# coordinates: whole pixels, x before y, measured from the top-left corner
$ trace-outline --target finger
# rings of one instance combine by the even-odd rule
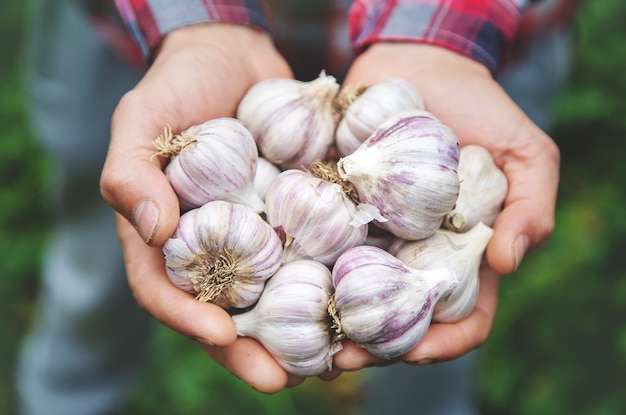
[[[552,140],[534,126],[530,129],[535,135],[525,140],[521,139],[502,155],[495,155],[509,181],[509,191],[505,200],[503,209],[494,225],[494,234],[487,248],[487,259],[491,267],[499,274],[506,275],[516,270],[528,249],[539,246],[547,240],[554,230],[554,216],[559,177],[559,152]]]
[[[472,313],[466,318],[457,323],[447,324],[432,324],[427,333],[417,346],[401,358],[405,361],[410,363],[423,364],[452,360],[458,358],[483,344],[486,340],[491,330],[496,311],[499,281],[501,277],[492,270],[486,267],[481,269],[479,297]]]
[[[343,372],[343,370],[342,370],[336,366],[333,366],[332,369],[325,371],[322,373],[318,375],[318,378],[324,381],[331,381],[335,379],[340,376]]]
[[[165,272],[164,259],[163,254],[160,248],[146,246],[130,224],[121,216],[117,214],[118,232],[122,243],[129,284],[138,304],[163,324],[184,335],[195,339],[202,343],[219,346],[227,346],[233,343],[237,337],[235,326],[229,314],[221,308],[213,304],[197,301],[194,296],[175,287],[170,281]]]
[[[305,377],[291,374],[288,374],[288,378],[286,387],[290,388],[295,387],[299,385],[304,382],[306,378]]]
[[[366,367],[379,366],[383,366],[394,363],[398,360],[388,360],[379,358],[373,355],[363,348],[350,341],[344,341],[342,350],[337,353],[334,357],[334,365],[342,370],[349,371],[355,371]]]
[[[224,349],[203,346],[206,352],[215,360],[233,374],[245,382],[258,391],[264,393],[275,393],[290,385],[295,385],[302,382],[303,378],[287,374],[285,370],[281,368],[269,352],[258,342],[252,338],[244,337],[240,337],[230,346]]]

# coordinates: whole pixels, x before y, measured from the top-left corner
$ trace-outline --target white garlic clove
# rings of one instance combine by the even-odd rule
[[[224,200],[245,205],[259,213],[263,211],[264,206],[263,202],[254,190],[253,185],[259,151],[251,134],[241,123],[233,118],[223,117],[190,127],[174,138],[168,128],[154,143],[160,150],[159,154],[172,156],[165,168],[165,173],[180,202],[181,207],[185,210],[195,208],[214,200]]]
[[[335,288],[334,303],[339,317],[341,333],[376,356],[387,359],[398,357],[413,349],[421,340],[428,330],[435,305],[440,298],[445,295],[458,284],[454,274],[446,268],[434,270],[418,270],[407,266],[385,250],[376,247],[364,245],[347,250],[337,260],[332,270],[333,284]]]
[[[342,252],[351,247],[362,244],[367,234],[367,224],[353,221],[359,211],[353,202],[347,198],[340,185],[316,177],[302,170],[291,169],[281,172],[271,185],[266,196],[266,214],[268,223],[285,236],[283,263],[301,259],[312,259],[330,266]]]
[[[343,179],[352,183],[357,190],[360,201],[377,207],[386,222],[376,221],[374,223],[398,237],[407,240],[417,240],[427,237],[440,227],[444,217],[453,209],[459,192],[459,178],[457,172],[459,156],[459,143],[452,130],[438,121],[431,113],[419,110],[413,110],[400,113],[390,118],[353,153],[340,159],[337,164],[338,173]]]
[[[300,260],[283,265],[268,282],[257,304],[250,311],[232,316],[239,335],[256,338],[288,373],[303,376],[314,376],[332,368],[332,356],[341,349],[341,344],[331,332],[331,324],[328,312],[328,302],[332,292],[332,284],[329,269],[320,263],[308,260]]]
[[[336,79],[322,72],[318,78],[308,82],[291,79],[270,79],[259,82],[249,89],[240,103],[236,115],[251,132],[263,157],[284,170],[294,168],[303,168],[315,160],[324,158],[333,142],[335,125],[333,100],[339,88]]]
[[[481,222],[489,226],[493,225],[502,208],[503,203],[508,191],[508,181],[504,174],[496,164],[491,154],[486,148],[476,145],[461,146],[458,170],[460,182],[460,191],[454,208],[444,219],[442,226],[453,231],[462,232],[472,228]]]
[[[388,250],[409,267],[426,270],[435,269],[446,267],[454,273],[459,281],[459,285],[452,290],[449,295],[441,299],[434,308],[433,322],[444,323],[452,323],[462,320],[470,314],[476,305],[480,283],[479,270],[484,252],[493,234],[492,228],[480,222],[471,229],[463,234],[444,229],[440,229],[428,238],[417,241],[403,241],[397,242]]]
[[[339,155],[344,156],[352,153],[388,118],[403,111],[413,109],[425,109],[422,97],[412,84],[402,78],[385,78],[361,90],[357,88],[348,87],[340,92],[337,100],[340,107],[345,106],[342,117],[335,133],[335,142]]]
[[[279,168],[264,158],[260,156],[258,159],[256,173],[254,179],[254,187],[256,191],[260,198],[264,201],[268,190],[273,181],[277,177],[280,172]]]
[[[282,244],[274,229],[257,214],[245,206],[224,201],[211,201],[201,207],[184,213],[181,217],[175,233],[163,246],[167,275],[175,286],[187,292],[194,294],[198,300],[211,302],[223,308],[245,308],[256,302],[262,292],[266,280],[272,276],[280,267],[282,256]]]

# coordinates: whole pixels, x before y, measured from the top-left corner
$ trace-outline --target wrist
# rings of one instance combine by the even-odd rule
[[[249,81],[253,83],[268,77],[292,77],[292,73],[287,63],[277,50],[271,37],[264,31],[250,25],[223,23],[198,23],[177,29],[167,34],[155,52],[154,66],[163,61],[169,60],[172,56],[182,53],[195,55],[198,65],[206,60],[210,60],[222,66],[233,70],[232,79],[242,83],[241,75],[250,75]]]
[[[439,79],[455,79],[461,77],[482,78],[493,79],[490,71],[485,65],[466,56],[443,47],[426,44],[406,42],[379,42],[372,45],[359,56],[351,68],[350,77],[358,80],[371,78],[373,75],[377,78],[384,77],[398,77],[410,80],[423,93],[433,88],[433,81]],[[388,64],[393,61],[393,65]]]
[[[203,22],[184,26],[174,30],[165,35],[162,40],[156,47],[154,51],[155,60],[162,55],[168,55],[184,49],[198,47],[206,47],[229,50],[232,53],[250,47],[250,45],[255,45],[255,47],[272,47],[271,40],[267,34],[255,27],[241,24],[220,23],[210,22]]]
[[[425,71],[430,73],[435,72],[435,73],[451,69],[491,77],[489,69],[486,65],[467,56],[445,47],[422,43],[414,42],[379,42],[373,45],[365,52],[377,56],[373,59],[382,63],[387,58],[395,60],[406,60],[406,63],[411,70]]]

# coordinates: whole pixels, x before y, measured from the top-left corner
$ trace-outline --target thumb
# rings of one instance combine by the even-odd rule
[[[536,214],[538,210],[537,205],[534,201],[526,200],[511,204],[501,212],[494,226],[494,233],[486,251],[486,257],[489,264],[494,270],[502,275],[510,274],[518,268],[527,251],[542,244],[552,232],[554,225],[553,217],[545,214],[540,217],[529,217],[529,212]]]
[[[164,126],[163,121],[157,121],[147,114],[137,114],[137,108],[149,108],[138,101],[140,99],[134,91],[130,91],[121,100],[112,119],[111,132],[111,142],[101,176],[100,187],[102,196],[114,209],[125,217],[135,228],[143,240],[150,245],[161,246],[172,235],[178,222],[180,213],[178,199],[162,170],[165,160],[154,155],[156,148],[150,144],[163,132],[157,129]]]

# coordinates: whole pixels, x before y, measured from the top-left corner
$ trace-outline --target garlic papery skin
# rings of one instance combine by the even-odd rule
[[[311,259],[330,266],[342,252],[351,247],[362,244],[367,235],[368,225],[354,220],[359,211],[356,205],[348,199],[340,185],[321,179],[301,170],[291,169],[280,173],[268,190],[265,201],[266,209],[266,220],[285,238],[283,259],[284,263],[300,259]]]
[[[341,108],[343,116],[339,122],[335,135],[335,145],[340,156],[346,156],[353,152],[388,118],[403,111],[413,109],[424,109],[423,99],[415,87],[406,80],[399,78],[385,78],[363,89],[347,87],[338,94],[337,105]]]
[[[264,201],[268,190],[273,181],[277,177],[280,172],[279,168],[264,158],[259,156],[257,163],[257,167],[256,172],[254,179],[254,187],[256,191],[260,198]]]
[[[459,283],[452,272],[445,268],[434,270],[420,270],[409,267],[388,252],[380,248],[364,245],[347,250],[337,260],[332,270],[333,284],[335,288],[334,301],[340,323],[340,332],[348,338],[374,355],[386,359],[398,357],[413,349],[421,340],[429,328],[433,311],[436,303]]]
[[[277,78],[264,80],[256,84],[249,89],[238,106],[236,117],[249,129],[255,139],[261,155],[283,170],[294,168],[303,168],[315,160],[324,158],[333,142],[335,126],[333,100],[339,88],[336,79],[322,72],[319,77],[311,81]]]
[[[175,286],[187,292],[194,294],[198,300],[211,302],[223,308],[245,308],[256,302],[262,292],[266,280],[272,276],[280,267],[282,256],[282,244],[274,229],[257,214],[246,206],[223,201],[211,201],[199,208],[188,211],[181,215],[178,226],[173,235],[163,246],[167,275]]]
[[[410,267],[427,270],[446,267],[454,273],[459,281],[459,285],[454,288],[449,295],[441,299],[435,307],[433,315],[433,322],[442,323],[452,323],[462,320],[470,314],[476,305],[480,285],[479,270],[484,252],[493,234],[492,228],[480,222],[471,229],[463,234],[444,229],[440,229],[428,238],[418,241],[403,241],[389,249],[397,258]]]
[[[444,219],[442,226],[453,231],[462,232],[472,228],[480,222],[492,227],[501,210],[508,191],[508,182],[504,173],[496,164],[490,152],[484,147],[477,145],[467,145],[461,147],[458,171],[460,182],[460,190],[455,207]]]
[[[286,371],[292,374],[303,376],[314,376],[332,368],[332,356],[341,349],[341,344],[331,332],[331,321],[328,311],[328,303],[333,288],[329,269],[319,262],[308,260],[300,260],[283,265],[267,283],[258,303],[251,309],[241,314],[236,314],[232,316],[239,335],[251,337],[259,341]]]
[[[257,165],[258,150],[252,136],[242,123],[233,118],[223,117],[190,127],[177,136],[173,137],[169,128],[154,143],[160,150],[159,154],[172,156],[165,168],[165,173],[180,202],[181,207],[185,210],[195,208],[214,200],[224,200],[245,205],[258,213],[262,212],[264,207],[263,202],[254,190],[253,184]]]
[[[391,117],[353,153],[340,159],[337,164],[337,170],[342,178],[352,183],[358,192],[360,201],[377,207],[387,222],[374,221],[375,224],[387,230],[397,237],[408,240],[418,240],[429,236],[440,226],[444,218],[454,207],[459,191],[459,178],[457,172],[459,157],[459,144],[456,136],[451,129],[441,123],[430,113],[418,109],[401,113]]]

